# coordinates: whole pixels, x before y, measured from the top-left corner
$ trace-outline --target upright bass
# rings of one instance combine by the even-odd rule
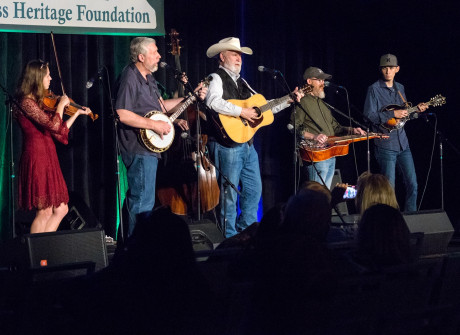
[[[202,135],[200,130],[197,110],[190,106],[183,115],[190,125],[190,129],[175,137],[174,141],[170,148],[167,152],[166,163],[164,167],[159,169],[160,178],[158,178],[157,196],[161,204],[170,207],[172,212],[179,215],[190,215],[200,217],[201,213],[207,212],[215,208],[219,201],[219,197],[220,193],[217,181],[215,168],[211,163],[206,156],[206,145],[207,139],[206,135]],[[176,30],[172,29],[170,34],[171,40],[171,52],[175,57],[175,65],[177,70],[181,72],[180,59],[180,48],[178,34]],[[183,86],[179,83],[179,96],[183,95]]]

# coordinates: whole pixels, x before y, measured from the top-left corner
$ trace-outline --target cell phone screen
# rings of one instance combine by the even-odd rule
[[[343,196],[344,199],[352,199],[356,197],[357,191],[355,186],[353,184],[352,186],[348,186]]]

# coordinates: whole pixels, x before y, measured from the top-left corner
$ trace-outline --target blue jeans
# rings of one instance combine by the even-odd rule
[[[241,195],[239,199],[241,213],[237,220],[237,193],[231,186],[227,186],[224,178],[219,174],[220,192],[220,222],[222,226],[225,222],[225,237],[230,237],[236,234],[258,220],[257,216],[258,206],[262,191],[262,186],[259,165],[258,155],[253,145],[244,144],[240,144],[232,148],[225,147],[214,141],[210,141],[208,144],[210,155],[216,165],[221,171],[236,187],[240,186]]]
[[[332,180],[334,175],[336,159],[335,157],[323,161],[315,163],[316,168],[324,181],[326,186],[331,189]],[[316,171],[313,165],[308,165],[307,168],[308,172],[309,180],[318,182],[322,184],[321,180]]]
[[[132,233],[137,221],[141,219],[147,219],[150,215],[155,203],[155,193],[156,175],[158,163],[158,159],[156,156],[129,154],[123,152],[122,158],[127,170],[128,190],[126,196],[125,203],[128,214],[128,238]]]
[[[397,167],[402,176],[405,187],[406,196],[405,201],[405,212],[417,211],[417,195],[418,189],[414,163],[410,149],[407,149],[403,151],[396,151],[375,147],[375,156],[380,167],[381,173],[387,177],[394,189],[395,183],[395,172]]]

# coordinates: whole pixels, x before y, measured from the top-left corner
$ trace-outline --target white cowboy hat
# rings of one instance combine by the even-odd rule
[[[219,54],[220,52],[229,50],[234,51],[240,52],[245,54],[252,55],[253,53],[252,49],[248,47],[241,47],[239,38],[231,37],[220,40],[218,43],[217,43],[208,48],[207,53],[206,51],[207,57],[211,58]]]

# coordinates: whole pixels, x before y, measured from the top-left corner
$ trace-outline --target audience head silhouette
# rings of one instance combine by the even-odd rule
[[[398,210],[399,208],[394,190],[386,176],[379,174],[372,174],[365,172],[358,178],[357,187],[356,205],[358,212],[362,215],[366,209],[375,204],[386,204]]]
[[[324,240],[327,234],[329,227],[331,213],[329,199],[327,195],[323,192],[310,189],[303,189],[296,195],[291,197],[286,205],[284,215],[283,228],[284,232],[304,234],[319,240]]]
[[[385,204],[378,204],[370,207],[365,211],[360,222],[358,230],[358,248],[357,252],[360,259],[376,267],[389,266],[407,263],[411,261],[410,232],[404,219],[399,210]]]

